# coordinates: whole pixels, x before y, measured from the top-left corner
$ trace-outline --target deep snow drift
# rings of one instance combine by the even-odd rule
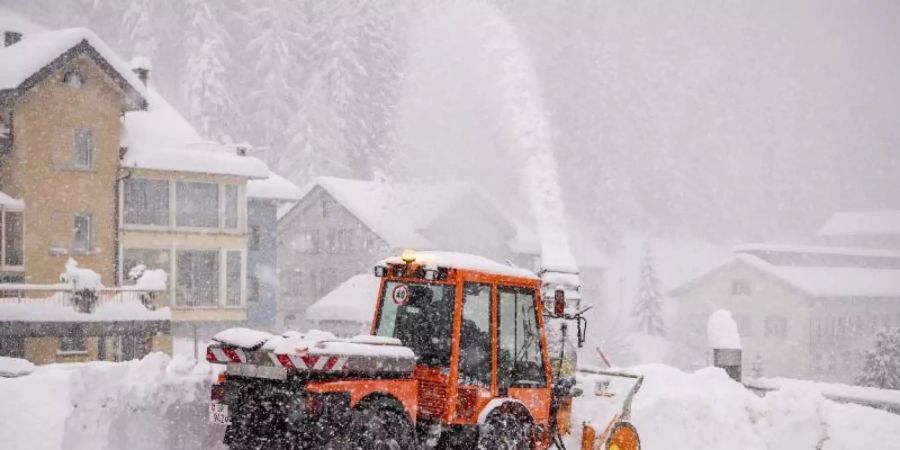
[[[5,450],[106,450],[221,449],[221,428],[206,424],[206,401],[213,374],[211,366],[153,353],[141,361],[39,366],[32,375],[16,378],[0,378],[0,446]],[[900,416],[860,406],[839,404],[822,398],[817,392],[799,387],[793,387],[759,398],[728,378],[721,370],[709,368],[693,373],[685,373],[667,366],[651,365],[629,369],[646,375],[644,386],[634,401],[633,420],[639,430],[644,448],[673,450],[702,448],[724,450],[793,449],[844,449],[889,450],[900,441]],[[594,379],[582,379],[585,397],[576,402],[572,447],[577,448],[582,420],[598,420],[603,400],[593,394]]]

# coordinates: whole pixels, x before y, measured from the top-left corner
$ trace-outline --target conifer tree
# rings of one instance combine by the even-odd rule
[[[856,381],[858,385],[889,389],[900,389],[900,327],[891,329],[884,329],[877,334],[874,349],[865,352],[861,372]]]
[[[662,310],[662,303],[657,275],[650,245],[648,240],[644,257],[641,266],[637,301],[632,313],[637,322],[637,330],[651,335],[664,336],[666,332]]]
[[[186,13],[185,33],[183,43],[184,57],[181,76],[180,99],[181,111],[205,138],[221,140],[241,135],[240,119],[232,97],[234,90],[229,87],[229,80],[235,76],[230,69],[235,66],[230,59],[231,53],[230,40],[223,23],[227,14],[233,12],[223,4],[198,0],[188,0],[184,9]]]

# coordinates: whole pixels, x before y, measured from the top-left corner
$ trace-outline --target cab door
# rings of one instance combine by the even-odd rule
[[[467,281],[462,283],[463,292],[459,328],[458,353],[455,389],[453,423],[464,424],[474,424],[477,419],[477,413],[492,399],[494,364],[492,341],[492,325],[494,321],[492,303],[492,284]]]
[[[548,423],[551,392],[547,371],[545,365],[543,342],[540,328],[538,304],[534,289],[499,285],[497,291],[497,396],[517,399],[526,405],[537,423]]]

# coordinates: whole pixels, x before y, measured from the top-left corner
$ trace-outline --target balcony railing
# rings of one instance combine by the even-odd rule
[[[70,284],[56,284],[40,285],[30,284],[0,283],[0,304],[35,304],[65,306],[71,307],[78,312],[87,313],[93,312],[99,306],[111,304],[140,304],[149,310],[154,310],[161,306],[165,291],[159,290],[138,289],[133,287],[102,288],[94,290],[85,290],[75,291]]]

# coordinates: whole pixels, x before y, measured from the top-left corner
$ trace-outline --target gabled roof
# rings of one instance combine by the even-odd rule
[[[420,233],[426,228],[459,199],[474,192],[472,186],[464,183],[429,184],[425,183],[388,183],[328,177],[318,177],[304,189],[302,197],[305,198],[318,189],[325,191],[359,220],[393,247],[398,248],[432,249],[435,245]],[[288,221],[292,213],[302,201],[282,216]]]
[[[825,237],[830,236],[900,236],[900,211],[849,211],[834,213],[818,231],[817,235]]]
[[[292,182],[270,171],[268,178],[259,180],[252,180],[248,182],[247,189],[247,196],[251,198],[268,200],[287,201],[292,202],[300,200],[303,194],[300,188]]]
[[[172,171],[241,176],[251,178],[266,179],[269,175],[269,169],[263,162],[254,157],[238,155],[235,149],[216,142],[206,140],[152,87],[147,89],[148,103],[146,110],[126,113],[123,120],[123,131],[119,145],[128,149],[121,162],[122,167],[151,170]]]
[[[92,31],[82,28],[73,28],[25,34],[20,42],[0,49],[0,97],[14,96],[32,87],[73,59],[83,55],[93,60],[100,68],[123,92],[129,101],[125,108],[129,110],[144,108],[147,93],[143,84],[131,70],[127,63],[120,58],[98,37]]]
[[[900,298],[900,270],[848,267],[775,266],[758,257],[747,254],[736,254],[724,263],[670,291],[668,295],[675,297],[701,284],[714,275],[734,265],[744,265],[770,276],[811,297],[824,298],[879,297]]]

